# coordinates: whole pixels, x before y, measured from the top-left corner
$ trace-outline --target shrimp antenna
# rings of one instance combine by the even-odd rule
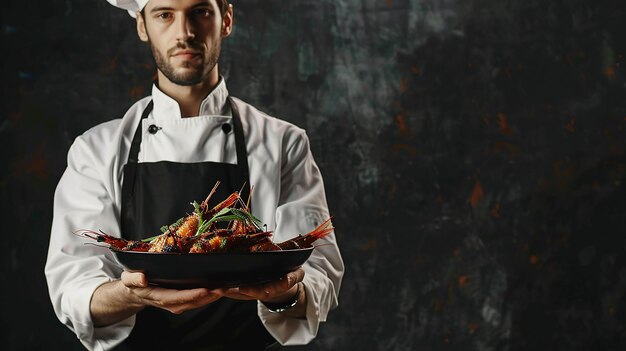
[[[249,211],[249,206],[251,201],[251,197],[254,190],[254,186],[251,186],[250,188],[250,192],[248,197],[245,209],[247,211]]]
[[[203,207],[207,207],[209,199],[213,196],[217,189],[220,183],[219,179],[214,186],[211,191],[201,205]]]
[[[75,235],[92,239],[96,239],[101,235],[108,235],[101,230],[97,232],[93,230],[81,229],[79,229],[72,232]]]
[[[241,198],[241,195],[245,187],[247,182],[244,181],[244,182],[241,188],[238,193],[238,197],[237,201],[242,207],[246,205],[245,204]]]
[[[242,193],[244,188],[245,188],[247,182],[245,180],[239,192],[240,194]]]

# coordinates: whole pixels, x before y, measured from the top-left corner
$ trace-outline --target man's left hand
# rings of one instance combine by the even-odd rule
[[[277,280],[263,284],[227,289],[223,296],[226,297],[239,300],[258,300],[262,302],[278,304],[285,303],[293,299],[296,293],[300,292],[297,304],[283,314],[298,317],[303,317],[306,313],[306,294],[303,289],[298,290],[298,285],[303,279],[305,274],[304,269],[300,268],[286,274]]]
[[[277,280],[263,284],[233,288],[226,290],[224,297],[241,300],[259,300],[263,302],[274,303],[284,302],[290,300],[296,293],[298,289],[297,284],[303,280],[305,274],[303,268],[298,268],[298,269],[288,273]]]

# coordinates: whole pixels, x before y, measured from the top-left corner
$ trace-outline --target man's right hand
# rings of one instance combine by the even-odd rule
[[[123,320],[137,313],[147,306],[157,307],[177,314],[204,306],[221,298],[225,294],[225,289],[209,289],[203,288],[180,290],[156,287],[148,285],[147,279],[143,273],[124,271],[121,276],[121,280],[106,283],[100,286],[95,290],[91,301],[90,308],[93,322],[96,327],[109,325]]]

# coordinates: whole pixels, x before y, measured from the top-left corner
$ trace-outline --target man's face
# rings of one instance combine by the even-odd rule
[[[158,68],[170,81],[178,85],[188,86],[197,84],[205,80],[216,66],[220,53],[222,37],[229,35],[232,22],[232,14],[230,10],[222,17],[215,0],[150,0],[143,10],[144,17],[138,16],[138,28],[140,39],[149,42]]]

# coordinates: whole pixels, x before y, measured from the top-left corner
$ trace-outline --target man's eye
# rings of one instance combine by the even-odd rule
[[[170,19],[172,18],[172,14],[170,13],[162,13],[157,15],[158,18],[164,20]]]
[[[204,17],[209,17],[211,15],[211,11],[207,9],[198,9],[195,11],[197,15]]]

